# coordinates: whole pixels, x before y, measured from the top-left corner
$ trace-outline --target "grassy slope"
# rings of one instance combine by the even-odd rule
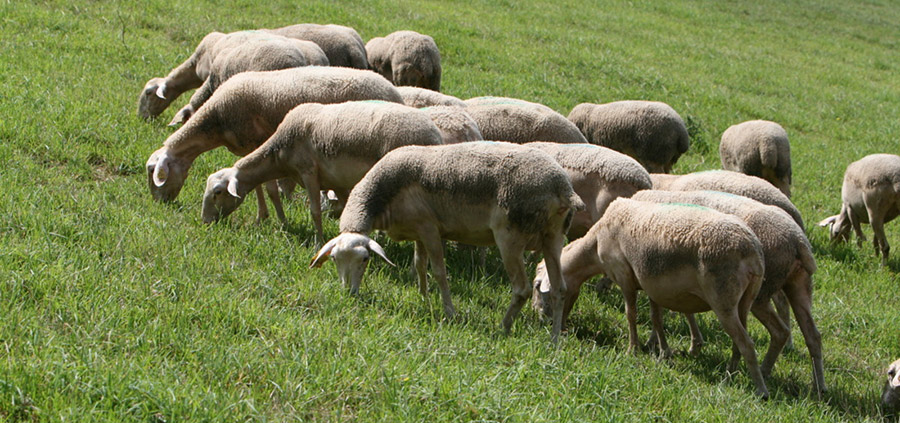
[[[758,117],[780,121],[794,144],[795,200],[810,225],[838,210],[841,175],[847,163],[873,152],[896,152],[900,98],[897,22],[900,8],[890,2],[687,2],[665,6],[656,2],[464,2],[422,1],[345,3],[277,1],[263,8],[251,1],[43,2],[11,1],[0,5],[0,265],[0,420],[282,420],[676,420],[875,420],[881,368],[900,354],[896,329],[900,321],[893,302],[900,260],[880,269],[870,246],[829,246],[822,232],[809,227],[819,263],[814,310],[825,344],[826,379],[832,389],[823,403],[810,398],[810,369],[798,330],[797,348],[781,358],[769,383],[774,399],[764,404],[754,399],[747,373],[725,374],[729,341],[709,315],[701,320],[709,343],[700,359],[681,356],[662,364],[647,354],[625,356],[625,324],[618,292],[583,296],[571,323],[574,329],[557,351],[547,345],[547,328],[530,312],[524,313],[508,338],[497,333],[509,297],[504,275],[495,256],[486,270],[475,266],[468,252],[449,252],[453,292],[461,318],[443,322],[436,292],[423,303],[404,268],[411,260],[410,246],[388,243],[386,252],[402,265],[398,270],[375,262],[359,298],[351,298],[340,288],[332,265],[317,273],[306,269],[312,225],[300,203],[288,206],[292,226],[254,225],[255,206],[244,206],[225,224],[205,228],[198,220],[203,177],[235,159],[223,150],[200,156],[177,203],[161,206],[147,196],[143,163],[171,131],[164,126],[176,107],[151,124],[135,118],[135,98],[144,82],[184,60],[205,32],[331,21],[355,27],[365,39],[403,28],[432,34],[443,51],[445,92],[457,96],[502,95],[542,102],[562,112],[583,101],[650,99],[668,102],[689,122],[696,143],[675,169],[680,173],[718,167],[718,137],[730,124]],[[687,348],[686,329],[679,318],[667,321],[675,348]],[[768,344],[766,332],[753,320],[750,327],[760,353]],[[888,225],[889,242],[900,245],[895,229]],[[335,221],[325,229],[335,235]]]

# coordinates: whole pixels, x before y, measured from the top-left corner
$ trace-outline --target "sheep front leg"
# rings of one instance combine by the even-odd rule
[[[418,285],[420,293],[423,297],[427,297],[427,265],[428,255],[422,242],[418,240],[415,241],[414,260],[414,268],[418,281]]]
[[[514,320],[527,300],[530,289],[525,271],[524,256],[524,245],[515,235],[505,231],[495,231],[495,238],[499,251],[511,284],[512,297],[510,305],[501,322],[505,333],[509,333]],[[561,321],[562,304],[554,297],[554,321],[551,336],[555,333],[558,327],[556,315],[559,314],[559,320]],[[557,262],[557,276],[559,271]]]
[[[267,206],[265,200],[262,185],[255,187],[255,190],[258,202],[258,208],[257,223],[260,223],[265,220],[269,217]]]
[[[273,181],[266,182],[266,190],[269,197],[272,202],[274,209],[275,207],[276,214],[282,224],[287,224],[287,222],[280,196],[277,181]]]
[[[301,175],[301,181],[307,192],[310,211],[316,232],[316,238],[315,243],[318,248],[324,240],[324,233],[322,225],[322,218],[320,186],[315,174],[308,174],[310,173]]]
[[[435,227],[430,227],[419,231],[419,242],[421,242],[431,267],[433,276],[438,283],[441,293],[444,312],[447,318],[453,318],[456,312],[451,300],[443,251],[443,244],[439,233]],[[423,284],[420,279],[420,291]]]
[[[640,348],[639,344],[639,340],[636,327],[636,291],[632,288],[624,284],[620,284],[621,289],[625,302],[625,313],[629,328],[629,343],[627,352],[631,354],[637,354]]]
[[[551,296],[553,304],[551,342],[556,343],[564,325],[565,319],[572,307],[575,297],[568,296],[568,291],[566,282],[562,275],[562,268],[560,258],[563,245],[565,241],[562,232],[545,235],[542,247],[542,251],[544,258],[545,265],[551,287]],[[573,298],[571,302],[566,301],[570,298]],[[527,280],[524,285],[527,289]]]
[[[653,333],[655,334],[659,348],[659,355],[661,359],[668,359],[672,357],[672,353],[667,343],[664,331],[663,320],[663,311],[659,305],[651,299],[650,301],[651,317],[651,321],[653,329]]]

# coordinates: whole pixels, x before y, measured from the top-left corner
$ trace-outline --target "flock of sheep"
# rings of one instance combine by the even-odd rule
[[[256,192],[260,219],[268,217],[264,188],[280,220],[285,219],[281,200],[299,184],[307,191],[319,249],[310,266],[317,267],[333,257],[343,283],[356,293],[372,253],[391,263],[381,246],[368,235],[379,229],[395,240],[415,241],[414,266],[421,294],[427,294],[427,267],[438,284],[446,315],[454,316],[443,253],[443,240],[498,248],[512,287],[512,300],[501,322],[507,331],[527,301],[552,320],[551,339],[556,342],[584,281],[603,273],[622,289],[629,330],[629,352],[638,349],[635,303],[637,290],[646,291],[651,304],[652,341],[663,356],[671,355],[662,327],[663,308],[686,314],[691,327],[692,353],[698,353],[703,341],[692,314],[712,309],[733,342],[732,368],[743,358],[760,397],[768,397],[765,380],[790,337],[789,310],[793,310],[812,360],[814,390],[825,392],[821,339],[811,313],[812,280],[816,265],[800,213],[790,200],[791,164],[787,132],[777,123],[757,120],[734,125],[723,132],[720,150],[723,170],[681,175],[667,174],[691,143],[685,124],[677,112],[663,102],[635,101],[577,105],[567,118],[541,104],[506,97],[477,97],[466,101],[440,93],[441,57],[433,38],[409,30],[364,42],[354,29],[336,25],[299,24],[288,27],[206,35],[189,58],[163,78],[151,78],[140,95],[138,113],[146,119],[160,115],[180,94],[198,87],[187,105],[176,113],[171,125],[182,125],[148,158],[147,171],[150,192],[157,201],[174,201],[183,186],[192,163],[201,153],[223,146],[243,159],[208,176],[202,207],[202,221],[210,224],[231,214],[252,190]],[[875,250],[886,263],[889,252],[882,225],[900,214],[900,157],[880,153],[849,165],[843,182],[841,214],[822,220],[834,240],[847,240],[851,226],[862,243],[861,222],[873,225]],[[745,324],[751,311],[771,335],[770,347],[760,365]],[[340,235],[326,242],[322,227],[323,194],[340,214]],[[900,403],[900,360],[891,365],[882,400],[887,408]],[[543,254],[534,280],[529,282],[523,255],[527,249]]]

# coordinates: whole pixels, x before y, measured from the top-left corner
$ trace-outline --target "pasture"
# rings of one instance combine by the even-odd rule
[[[848,163],[874,152],[897,153],[900,130],[900,4],[889,1],[687,1],[683,2],[538,0],[418,1],[174,1],[0,1],[0,339],[0,421],[505,421],[880,421],[879,400],[884,367],[900,356],[899,255],[882,268],[870,243],[832,246],[816,222],[839,211],[841,178]],[[718,137],[731,124],[756,118],[778,121],[790,135],[794,171],[793,200],[802,213],[817,258],[813,312],[822,335],[828,393],[819,401],[814,394],[807,351],[794,322],[794,348],[780,357],[768,382],[770,401],[757,400],[744,365],[733,375],[725,372],[731,342],[712,315],[699,316],[707,343],[700,358],[679,354],[665,362],[646,352],[626,355],[627,329],[619,290],[583,292],[558,348],[549,345],[549,328],[528,306],[505,337],[499,322],[509,301],[509,284],[495,250],[483,268],[470,250],[447,250],[451,290],[459,316],[446,321],[435,287],[423,301],[409,273],[413,245],[379,238],[397,269],[374,259],[357,298],[341,287],[333,264],[307,269],[314,252],[312,222],[301,198],[285,204],[290,225],[282,226],[274,217],[257,225],[251,200],[222,224],[202,225],[199,208],[206,176],[237,159],[223,149],[199,156],[176,203],[155,203],[148,192],[144,163],[173,130],[165,125],[190,96],[183,95],[157,120],[146,122],[136,116],[137,97],[148,78],[162,76],[187,57],[205,33],[305,23],[340,23],[355,28],[365,40],[405,28],[433,36],[442,52],[443,92],[463,99],[483,95],[507,96],[542,103],[566,115],[576,103],[639,99],[667,102],[686,119],[693,145],[674,168],[675,174],[719,168]],[[670,313],[665,323],[672,348],[683,352],[691,345],[683,318]],[[748,326],[760,357],[768,345],[768,333],[751,317]],[[650,330],[647,300],[640,303],[639,330],[644,341]],[[890,244],[900,246],[898,223],[885,225]],[[338,234],[337,220],[325,219],[326,238]]]

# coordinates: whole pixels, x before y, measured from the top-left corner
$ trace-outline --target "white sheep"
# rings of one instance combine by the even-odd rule
[[[419,108],[434,106],[447,106],[466,107],[466,104],[459,98],[425,88],[409,86],[401,86],[397,88],[406,105]]]
[[[900,411],[900,358],[892,363],[886,370],[887,379],[883,388],[882,397],[882,404],[883,410],[886,415],[891,416]]]
[[[652,188],[650,178],[644,168],[632,158],[608,148],[589,144],[564,144],[544,142],[532,142],[523,145],[536,148],[553,157],[566,171],[575,192],[586,205],[585,210],[577,212],[574,217],[568,233],[570,239],[582,237],[603,214],[610,203],[618,197],[630,197],[638,191]]]
[[[791,193],[792,171],[790,153],[790,146],[787,134],[783,127],[777,123],[765,120],[753,120],[734,125],[728,128],[722,135],[719,149],[721,162],[724,169],[740,172],[767,180],[789,197]]]
[[[370,67],[398,86],[412,86],[430,89],[434,91],[440,91],[441,77],[441,58],[437,45],[432,37],[413,31],[397,31],[386,36],[373,38],[365,46]]]
[[[712,170],[692,173],[684,175],[671,175],[654,173],[650,174],[654,189],[660,190],[677,191],[711,190],[725,192],[750,198],[765,204],[777,206],[789,214],[800,227],[806,230],[800,212],[782,192],[763,179],[738,172],[723,170]]]
[[[564,242],[564,234],[575,210],[584,206],[574,192],[563,169],[550,157],[534,149],[508,143],[486,142],[472,142],[444,146],[399,148],[385,155],[353,189],[340,220],[341,234],[327,243],[312,260],[311,267],[319,267],[330,256],[334,258],[342,281],[353,293],[357,292],[371,251],[383,256],[383,250],[366,235],[376,229],[384,230],[393,240],[415,240],[415,262],[420,292],[426,294],[426,260],[430,262],[433,275],[439,283],[445,314],[452,317],[456,313],[450,297],[443,254],[442,238],[472,245],[497,245],[512,285],[512,301],[503,319],[503,327],[507,332],[528,298],[529,288],[523,258],[524,250],[540,250],[547,261],[549,292],[559,312],[553,315],[552,340],[557,340],[562,324],[562,296],[566,289],[559,272],[559,254]]]
[[[345,26],[330,24],[325,25],[306,23],[292,25],[274,29],[263,29],[262,31],[268,32],[291,38],[314,42],[323,50],[327,57],[331,66],[355,68],[360,69],[369,69],[368,60],[366,54],[365,45],[361,37],[355,29]]]
[[[568,117],[591,143],[611,148],[635,158],[651,173],[669,173],[681,155],[687,151],[690,145],[690,138],[683,120],[674,109],[665,103],[650,101],[618,101],[604,104],[582,103],[573,108]]]
[[[534,141],[545,141],[561,143],[588,143],[576,126],[559,113],[544,105],[517,99],[500,97],[476,97],[465,101],[467,106],[466,111],[475,121],[485,139],[517,143],[521,144]]]
[[[767,397],[768,393],[756,356],[753,343],[745,327],[746,317],[759,289],[765,270],[760,242],[750,229],[737,218],[701,206],[678,204],[658,204],[619,198],[611,203],[603,216],[585,236],[574,241],[564,248],[560,259],[562,276],[567,286],[579,286],[586,280],[598,274],[604,274],[621,288],[625,301],[625,311],[629,327],[629,352],[638,351],[639,345],[636,323],[636,299],[638,290],[644,290],[650,299],[652,325],[657,335],[661,356],[671,356],[663,331],[661,307],[684,313],[695,313],[712,309],[744,359],[759,396]],[[540,266],[534,284],[546,284],[545,266]],[[572,301],[571,290],[566,293],[566,307]],[[554,301],[552,312],[556,315],[558,301]]]
[[[320,47],[313,42],[284,37],[277,35],[254,31],[245,31],[228,35],[233,45],[220,51],[215,57],[204,83],[193,95],[187,105],[177,112],[169,125],[174,126],[186,122],[199,107],[203,105],[220,85],[236,74],[248,71],[269,71],[304,66],[329,66],[328,59]]]
[[[299,104],[308,102],[329,103],[373,99],[401,103],[402,99],[390,82],[375,73],[358,69],[331,67],[301,67],[284,70],[265,72],[245,72],[232,77],[218,89],[204,106],[183,126],[168,137],[162,148],[152,153],[147,163],[148,185],[154,198],[161,201],[173,201],[182,188],[191,164],[199,154],[223,145],[235,154],[243,156],[256,149],[273,133],[287,112]],[[273,184],[266,184],[280,218],[284,220],[277,194],[277,187]],[[264,218],[265,202],[261,199],[260,218]]]
[[[817,268],[810,243],[802,230],[790,216],[778,207],[766,205],[746,197],[714,191],[669,191],[648,190],[635,193],[631,199],[656,203],[682,203],[699,205],[738,217],[749,227],[760,240],[764,255],[765,275],[751,311],[770,333],[771,341],[761,367],[762,374],[768,377],[780,353],[790,337],[789,323],[778,316],[771,306],[771,300],[776,293],[782,292],[786,294],[797,318],[813,363],[813,375],[814,387],[819,395],[825,391],[823,371],[821,335],[816,327],[811,311],[812,303],[812,276]],[[698,353],[703,338],[694,320],[691,316],[689,320],[692,333],[692,353]],[[578,288],[570,284],[568,288],[570,293],[577,293]],[[737,351],[734,351],[733,361],[738,360]]]
[[[208,177],[203,203],[202,216],[204,223],[211,223],[227,216],[239,206],[248,192],[266,181],[289,177],[298,182],[307,190],[317,237],[316,244],[320,246],[323,237],[320,190],[334,190],[341,205],[345,203],[351,189],[382,156],[393,149],[407,145],[441,145],[441,133],[424,111],[395,103],[366,101],[324,105],[316,103],[301,104],[288,113],[275,132],[265,143],[230,167],[217,171]]]
[[[281,28],[243,31],[239,31],[231,33],[211,32],[203,38],[190,57],[174,69],[165,78],[152,78],[145,85],[139,98],[138,115],[144,118],[151,118],[159,115],[176,99],[183,93],[189,90],[200,87],[209,76],[213,62],[219,53],[254,38],[273,38],[272,34],[294,39],[309,41],[317,44],[327,57],[330,65],[363,69],[368,69],[365,47],[359,34],[351,28],[336,25],[299,24]]]
[[[465,108],[452,106],[433,106],[420,109],[429,116],[441,132],[443,138],[444,144],[451,144],[465,142],[484,140],[484,139],[477,124],[471,116],[467,113]]]
[[[873,230],[873,243],[876,254],[882,255],[882,265],[887,265],[890,248],[884,232],[884,224],[891,221],[900,214],[900,156],[889,154],[872,154],[850,164],[845,171],[841,193],[842,203],[840,214],[823,219],[818,226],[828,227],[832,241],[845,241],[849,239],[850,228],[852,227],[857,237],[857,243],[861,246],[865,239],[859,223],[870,223]]]

